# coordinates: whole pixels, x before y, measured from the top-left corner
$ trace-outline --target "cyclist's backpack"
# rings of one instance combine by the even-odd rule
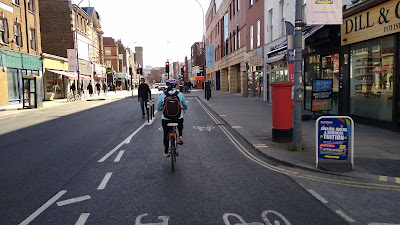
[[[165,118],[170,119],[179,119],[180,115],[181,115],[182,109],[181,103],[179,97],[177,96],[179,92],[177,91],[173,94],[172,95],[167,92],[169,91],[165,91],[164,93],[166,96],[164,100],[163,110],[163,114]]]

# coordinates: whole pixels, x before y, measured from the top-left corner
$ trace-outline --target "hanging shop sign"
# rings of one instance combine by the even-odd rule
[[[346,116],[321,116],[316,122],[316,164],[318,168],[319,159],[327,159],[331,160],[342,161],[347,160],[351,153],[351,164],[354,165],[354,122],[350,117]]]
[[[327,111],[331,110],[332,106],[332,98],[333,80],[331,79],[315,79],[314,81],[313,79],[312,92],[312,100],[311,102],[312,106],[311,108],[313,112],[318,111]]]
[[[214,67],[214,46],[212,45],[207,45],[206,48],[206,63],[207,67]]]
[[[367,40],[386,35],[395,33],[400,32],[400,0],[392,0],[384,3],[352,16],[344,19],[344,22],[341,27],[342,45],[346,45],[362,41]]]
[[[307,9],[307,24],[309,25],[332,24],[337,24],[339,25],[343,23],[342,16],[342,0],[307,0],[306,5]]]

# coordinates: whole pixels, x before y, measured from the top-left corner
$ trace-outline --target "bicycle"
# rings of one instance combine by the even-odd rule
[[[169,155],[171,158],[171,166],[173,172],[175,168],[176,158],[178,156],[177,149],[178,136],[177,135],[177,129],[178,123],[168,123],[167,125],[168,127],[172,127],[170,131],[169,132],[169,144],[170,142],[169,151]]]

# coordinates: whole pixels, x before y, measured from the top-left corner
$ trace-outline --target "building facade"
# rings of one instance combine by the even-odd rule
[[[41,34],[38,2],[33,0],[27,1],[2,0],[0,3],[0,43],[1,47],[0,52],[0,104],[18,103],[23,101],[25,90],[24,91],[23,77],[32,75],[42,77],[42,63],[40,55],[42,51],[41,42]],[[38,87],[41,91],[43,87]]]

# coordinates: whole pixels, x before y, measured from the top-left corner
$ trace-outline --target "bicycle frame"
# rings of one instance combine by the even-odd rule
[[[169,123],[168,126],[173,128],[169,131],[169,152],[171,159],[171,163],[172,171],[174,171],[175,167],[177,152],[176,153],[177,146],[177,142],[178,138],[177,133],[177,123]]]

